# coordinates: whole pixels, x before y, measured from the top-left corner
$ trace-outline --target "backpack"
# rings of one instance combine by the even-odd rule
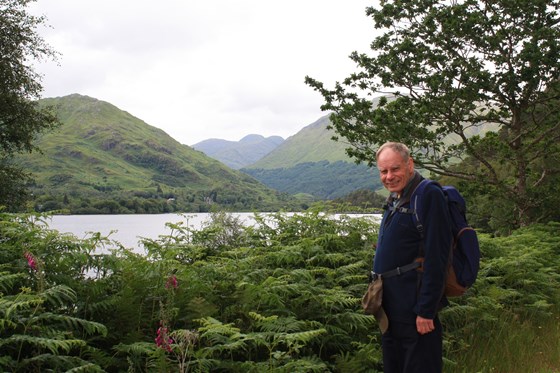
[[[434,184],[441,187],[446,198],[451,219],[451,225],[453,237],[453,243],[451,253],[450,263],[446,280],[445,295],[451,297],[463,295],[466,291],[475,281],[479,270],[480,254],[480,249],[476,231],[468,224],[466,217],[466,204],[464,199],[456,188],[452,186],[442,186],[438,183],[432,180],[424,179],[418,185],[410,197],[410,204],[412,211],[413,220],[420,234],[423,238],[423,227],[420,219],[422,208],[422,196],[427,185]]]

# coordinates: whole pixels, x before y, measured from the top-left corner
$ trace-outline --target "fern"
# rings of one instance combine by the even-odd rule
[[[1,340],[0,341],[0,346],[25,344],[26,345],[32,346],[40,350],[47,350],[54,354],[58,354],[62,352],[68,353],[71,349],[83,347],[87,344],[83,340],[75,339],[65,339],[63,340],[59,339],[47,338],[25,335],[15,334]]]
[[[352,353],[347,352],[336,355],[335,367],[335,371],[340,372],[365,373],[383,373],[382,364],[382,355],[380,350],[378,347],[379,341],[371,341],[368,343],[363,343],[353,342],[353,348]]]
[[[242,337],[242,334],[240,333],[240,329],[235,327],[231,324],[224,324],[216,319],[210,318],[205,318],[198,321],[204,325],[198,329],[201,333],[201,337],[208,339],[212,343],[220,343],[225,341],[229,339],[238,339]]]
[[[331,324],[338,325],[344,325],[345,327],[346,334],[348,334],[348,331],[355,332],[362,330],[376,330],[377,326],[377,323],[374,317],[365,314],[361,312],[348,311],[335,314],[330,319]]]
[[[25,277],[25,275],[21,273],[0,272],[0,294],[3,293],[8,293],[13,287],[16,282],[19,281]]]
[[[88,362],[78,357],[70,356],[47,354],[39,354],[21,361],[20,367],[24,369],[28,369],[32,370],[34,366],[39,366],[43,368],[50,367],[57,367],[57,370],[63,370],[66,372],[84,372],[88,373],[93,372],[105,372],[99,365]]]
[[[327,331],[323,328],[320,329],[303,331],[299,332],[287,333],[284,338],[288,345],[289,346],[296,344],[306,345],[320,336]]]
[[[331,371],[330,367],[322,360],[315,356],[308,357],[304,357],[297,359],[289,361],[276,369],[278,371],[294,373],[307,373],[314,372],[321,373]]]
[[[45,302],[50,304],[55,307],[63,307],[68,303],[72,303],[76,301],[77,295],[75,291],[69,287],[65,285],[56,285],[44,290],[40,295],[44,300]]]
[[[68,370],[67,369],[66,373],[89,373],[94,372],[92,373],[103,372],[107,372],[98,365],[92,363],[88,363]]]
[[[149,355],[153,353],[156,349],[156,345],[152,343],[144,342],[135,342],[137,343],[127,344],[119,343],[112,348],[118,353],[122,353],[126,355],[128,354],[143,355]]]
[[[375,225],[352,219],[330,220],[329,216],[314,212],[297,216],[266,216],[266,224],[236,233],[234,227],[219,229],[210,227],[200,234],[176,231],[173,237],[148,242],[149,256],[138,255],[121,248],[108,255],[91,256],[96,241],[74,242],[68,237],[60,238],[51,232],[42,232],[37,224],[10,222],[6,240],[0,242],[0,256],[6,259],[0,265],[0,330],[3,338],[0,347],[0,366],[2,371],[25,370],[21,364],[28,364],[29,371],[43,368],[55,371],[96,369],[96,365],[110,371],[180,371],[179,355],[189,360],[189,369],[196,371],[269,372],[307,371],[370,372],[380,371],[379,331],[374,318],[363,313],[358,303],[367,285],[366,275],[371,265],[372,247],[377,229]],[[512,319],[525,324],[542,320],[560,304],[560,238],[558,224],[521,230],[510,237],[480,237],[483,256],[479,278],[465,297],[451,299],[451,306],[440,312],[446,332],[446,361],[453,361],[455,356],[465,350],[471,335],[490,341],[496,331],[506,331]],[[30,249],[44,262],[45,287],[38,287],[37,278],[23,270],[22,247]],[[155,331],[162,320],[175,340],[171,351],[157,347],[153,341]],[[178,288],[166,288],[165,284],[171,273],[178,278]],[[196,342],[182,343],[180,339],[186,332],[199,336]],[[96,278],[84,278],[85,268],[96,268]],[[23,346],[21,358],[15,349]]]
[[[27,320],[30,324],[44,322],[51,323],[55,322],[65,326],[67,328],[74,330],[78,330],[83,331],[86,335],[99,334],[103,336],[107,336],[107,329],[104,325],[99,323],[65,315],[56,314],[48,312],[44,312]]]
[[[108,299],[97,300],[93,302],[88,303],[85,309],[86,314],[106,314],[111,312],[115,307],[118,303],[118,298],[106,298]]]
[[[354,308],[357,304],[357,300],[355,297],[351,297],[343,288],[338,287],[338,288],[329,289],[325,289],[320,300],[321,305],[323,309],[330,313],[335,312],[342,309],[350,309]]]
[[[287,333],[298,332],[308,330],[311,326],[311,328],[319,326],[321,324],[314,321],[310,321],[298,320],[294,317],[281,317],[274,315],[266,317],[254,312],[250,312],[249,316],[256,321],[255,327],[259,330],[267,332],[280,333]]]
[[[349,256],[344,253],[321,253],[323,254],[317,255],[309,260],[309,263],[315,266],[323,266],[331,268],[336,268],[347,264],[349,260]]]
[[[274,322],[278,319],[278,315],[274,315],[266,317],[255,312],[249,312],[249,316],[255,320],[262,323],[270,323]]]
[[[271,267],[288,268],[302,266],[304,262],[305,258],[305,252],[306,250],[299,245],[295,245],[291,246],[287,246],[279,248],[279,250],[270,253],[265,257]]]
[[[0,321],[0,331],[4,332],[7,329],[14,329],[17,327],[17,323],[13,322],[12,320],[8,320],[4,318],[1,318]]]
[[[43,304],[43,300],[39,296],[33,295],[22,294],[16,297],[7,297],[0,300],[0,310],[3,310],[4,318],[10,319],[14,316],[11,314],[17,314],[20,312],[28,310],[33,309]]]

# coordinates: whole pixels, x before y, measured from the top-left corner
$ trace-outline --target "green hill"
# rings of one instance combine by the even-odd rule
[[[330,123],[328,114],[314,122],[286,140],[270,153],[255,163],[240,170],[254,177],[268,186],[282,192],[293,194],[307,194],[319,199],[337,199],[355,191],[366,190],[375,191],[383,195],[387,193],[382,186],[377,169],[368,167],[363,164],[357,165],[346,153],[345,149],[350,147],[349,143],[335,133],[333,129],[327,129]],[[486,132],[497,130],[491,124],[486,126],[469,128],[468,136],[478,135],[484,136]],[[460,139],[450,136],[445,140],[449,143],[457,143]],[[375,107],[378,103],[380,98],[376,98],[372,101]],[[389,101],[393,100],[394,96],[386,96]],[[338,141],[332,140],[336,136]]]
[[[346,154],[345,150],[349,145],[342,139],[336,142],[332,139],[335,135],[334,131],[327,128],[330,122],[328,114],[304,128],[295,135],[288,138],[274,150],[255,163],[241,170],[274,189],[291,194],[306,194],[311,195],[317,199],[332,199],[339,198],[359,190],[381,190],[377,169],[373,169],[363,164],[357,164]]]
[[[326,129],[329,123],[329,114],[322,117],[315,122],[305,127],[295,135],[290,137],[268,154],[253,164],[245,168],[248,169],[273,169],[293,167],[301,163],[318,162],[324,161],[333,162],[341,161],[346,162],[352,162],[345,152],[345,148],[349,145],[341,141],[333,141],[332,138],[335,134],[333,130]]]
[[[306,194],[311,195],[317,199],[332,199],[339,198],[359,190],[376,190],[381,186],[374,170],[365,165],[359,165],[342,161],[331,162],[327,161],[319,161],[317,162],[304,162],[288,168],[264,169],[243,169],[243,171],[265,184],[280,191],[291,194]]]
[[[182,145],[161,130],[154,127],[108,103],[92,98],[75,94],[66,97],[41,100],[41,104],[54,106],[62,124],[60,128],[39,138],[37,144],[44,154],[35,153],[18,158],[24,167],[34,175],[35,183],[31,185],[36,211],[64,209],[72,213],[143,213],[181,211],[186,212],[207,211],[215,207],[239,211],[250,210],[267,211],[290,207],[292,203],[290,198],[266,187],[244,173],[233,170],[186,145]]]

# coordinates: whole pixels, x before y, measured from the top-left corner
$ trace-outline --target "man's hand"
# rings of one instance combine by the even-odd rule
[[[417,316],[416,321],[417,330],[419,334],[423,335],[433,331],[435,328],[434,323],[432,319],[426,319],[419,316]]]

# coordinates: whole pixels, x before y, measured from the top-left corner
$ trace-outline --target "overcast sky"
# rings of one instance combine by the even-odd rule
[[[43,74],[44,97],[55,97],[78,93],[109,102],[152,125],[162,129],[181,143],[191,145],[209,138],[217,138],[236,141],[249,134],[276,135],[287,138],[326,114],[319,109],[323,98],[303,82],[306,74],[331,86],[357,69],[348,56],[352,51],[367,52],[374,37],[373,21],[365,15],[365,8],[375,4],[376,0],[160,0],[39,0],[31,6],[33,13],[45,15],[51,28],[39,31],[53,49],[61,53],[59,63],[41,63],[36,70]]]

